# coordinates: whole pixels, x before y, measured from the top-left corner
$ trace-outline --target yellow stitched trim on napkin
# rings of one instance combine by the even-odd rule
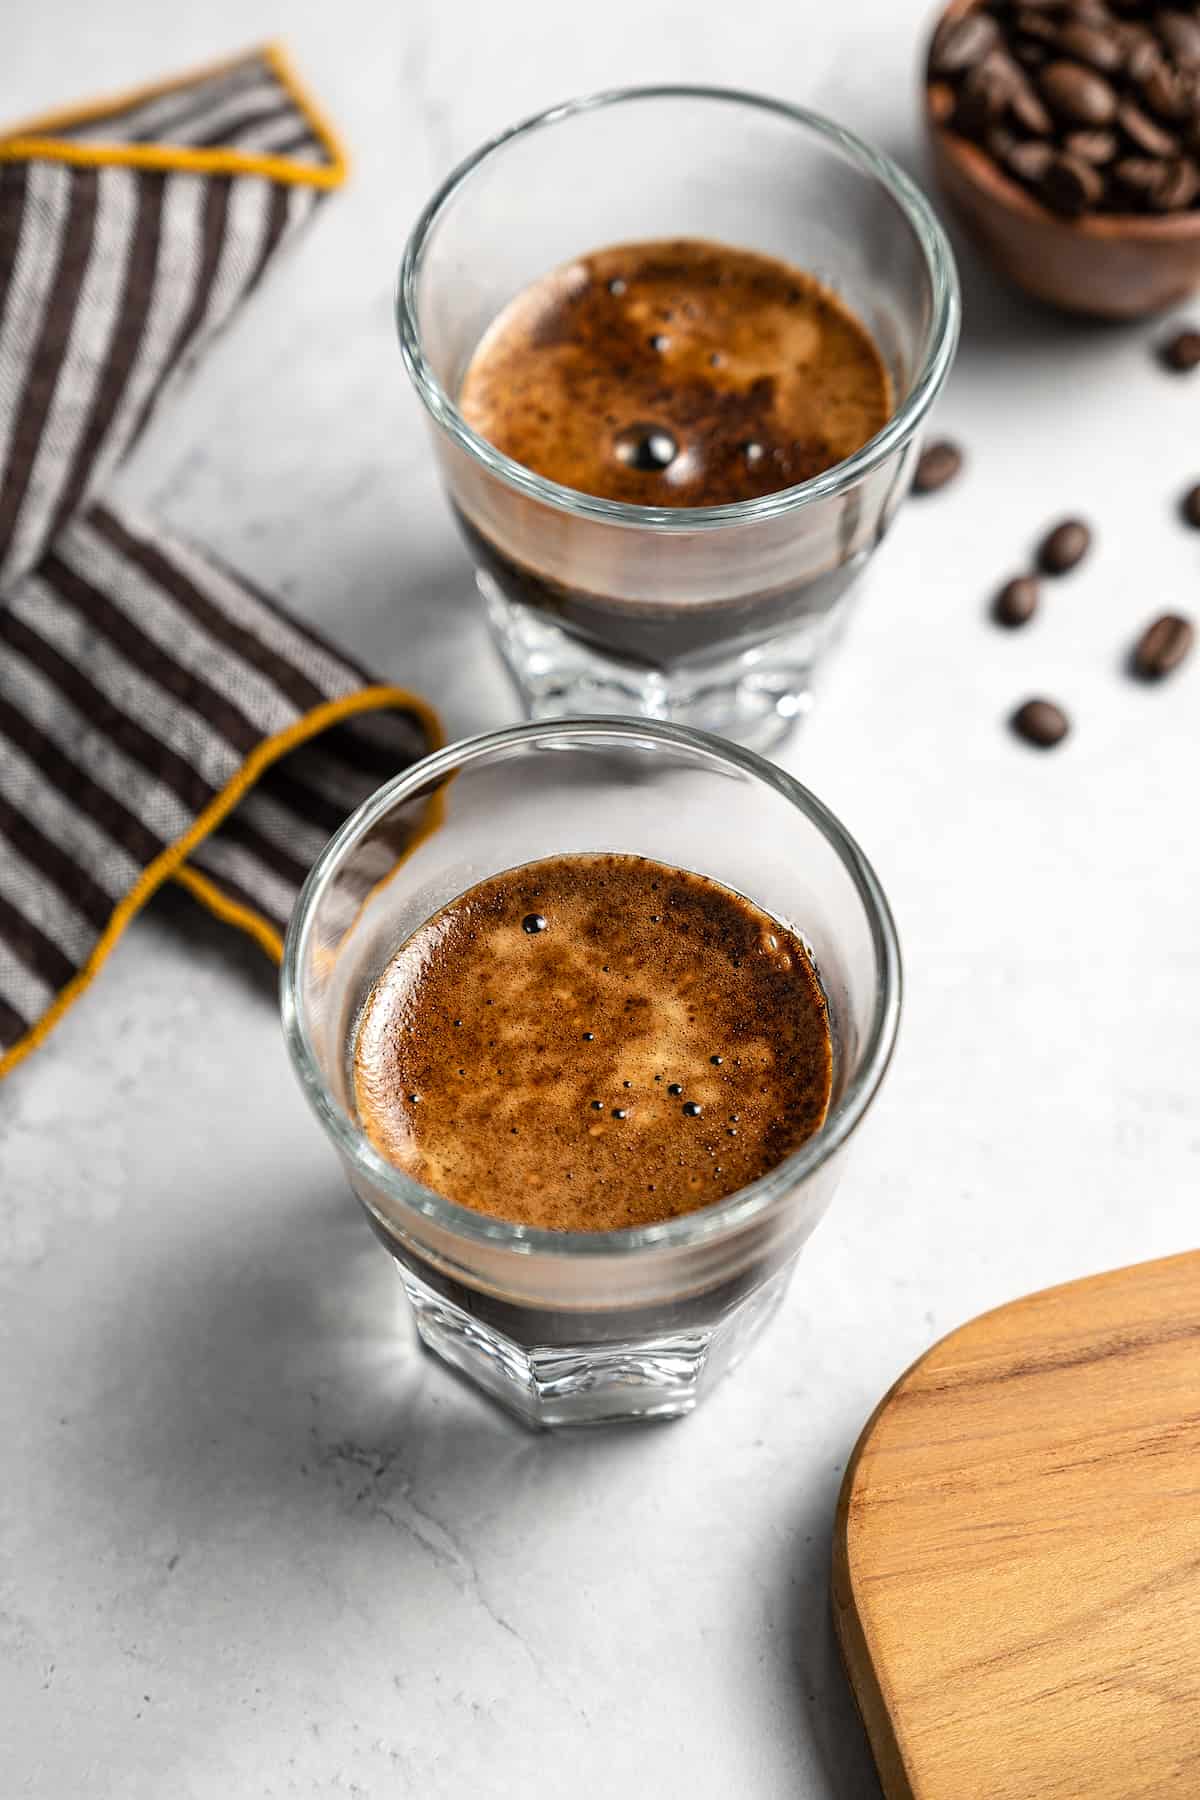
[[[253,173],[286,183],[330,189],[341,186],[349,169],[346,151],[338,135],[299,78],[280,43],[272,42],[255,51],[198,69],[184,75],[39,116],[8,129],[0,139],[0,161],[51,160],[82,166],[118,165],[162,171],[184,171],[213,174]],[[279,156],[244,154],[233,150],[188,148],[166,144],[86,145],[53,136],[53,132],[85,124],[239,67],[252,54],[262,55],[331,159],[327,165],[313,165]]]
[[[282,731],[259,743],[227,784],[196,819],[190,829],[147,866],[129,893],[117,904],[105,930],[82,969],[67,983],[32,1029],[0,1059],[1,1079],[42,1043],[68,1009],[96,976],[130,921],[167,878],[179,874],[190,852],[219,825],[264,771],[283,756],[335,724],[360,713],[385,708],[406,711],[416,716],[425,728],[431,750],[445,742],[439,719],[425,701],[397,687],[377,684],[321,704]],[[278,934],[265,918],[227,900],[206,877],[189,870],[184,884],[218,915],[248,932],[277,961],[283,952]],[[435,827],[436,821],[427,819],[410,850]]]
[[[283,938],[263,915],[233,900],[220,889],[213,880],[191,865],[186,863],[174,871],[173,880],[188,891],[217,918],[242,930],[254,940],[273,961],[282,962]]]

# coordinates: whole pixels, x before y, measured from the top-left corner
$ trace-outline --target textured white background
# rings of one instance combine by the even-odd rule
[[[418,1354],[398,1313],[395,1277],[354,1210],[286,1068],[269,979],[254,950],[171,894],[136,923],[89,996],[0,1094],[0,1792],[224,1800],[230,1796],[797,1795],[855,1800],[878,1792],[827,1628],[827,1559],[835,1488],[860,1425],[883,1389],[929,1341],[982,1308],[1059,1279],[1186,1247],[1195,1238],[1200,1116],[1197,1088],[1198,660],[1158,692],[1130,685],[1119,662],[1139,624],[1166,604],[1194,611],[1200,544],[1173,521],[1174,495],[1200,472],[1199,384],[1161,374],[1149,352],[1158,328],[1073,328],[1013,303],[964,258],[968,332],[939,420],[969,448],[970,471],[955,489],[905,512],[805,734],[785,758],[857,832],[892,895],[908,959],[908,1003],[898,1060],[835,1206],[804,1258],[785,1313],[743,1370],[683,1426],[554,1442],[524,1434]],[[452,160],[509,119],[575,91],[630,80],[701,78],[761,88],[830,110],[922,172],[913,83],[926,12],[915,0],[606,2],[594,12],[553,1],[218,1],[165,11],[158,0],[13,0],[0,79],[3,117],[228,52],[284,25],[301,65],[354,148],[357,172],[144,445],[126,484],[390,675],[426,690],[455,734],[510,719],[514,705],[492,659],[393,341],[389,296],[399,247],[418,205]],[[1097,553],[1026,632],[1003,636],[985,621],[985,598],[1052,515],[1079,508],[1099,524]],[[1036,690],[1062,697],[1078,729],[1058,754],[1038,759],[1000,729],[1010,705]]]

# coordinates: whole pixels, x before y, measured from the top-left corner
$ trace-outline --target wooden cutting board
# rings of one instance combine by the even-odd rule
[[[1187,1254],[1051,1289],[979,1317],[934,1347],[891,1390],[864,1429],[843,1483],[835,1534],[832,1600],[841,1647],[889,1800],[1200,1800],[1200,1254]]]

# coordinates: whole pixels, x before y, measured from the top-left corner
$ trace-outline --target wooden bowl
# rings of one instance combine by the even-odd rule
[[[1070,220],[1050,211],[975,144],[937,118],[926,81],[924,106],[936,177],[949,204],[981,251],[1002,274],[1033,297],[1074,313],[1109,319],[1133,319],[1172,306],[1200,286],[1200,208],[1163,216],[1100,214]],[[977,0],[951,0],[941,17],[955,18],[972,9]]]

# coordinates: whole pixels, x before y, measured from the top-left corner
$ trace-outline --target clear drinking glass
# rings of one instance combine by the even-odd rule
[[[502,134],[458,167],[424,210],[409,239],[398,283],[398,325],[406,366],[431,417],[441,473],[470,549],[491,629],[531,716],[629,712],[696,725],[762,748],[781,737],[808,704],[812,672],[842,613],[846,596],[908,492],[920,429],[951,365],[960,322],[957,281],[949,244],[922,193],[892,161],[824,117],[768,99],[722,89],[654,88],[604,93],[554,108]],[[870,329],[891,373],[897,405],[885,428],[851,459],[796,487],[738,504],[684,509],[637,506],[591,497],[539,477],[494,448],[467,424],[455,404],[465,370],[487,326],[518,292],[556,266],[596,249],[634,241],[681,237],[711,239],[792,262],[836,291]]]
[[[283,958],[282,1003],[287,1041],[300,1081],[379,1237],[395,1257],[425,1345],[530,1424],[553,1425],[684,1414],[743,1350],[781,1300],[797,1253],[829,1203],[848,1139],[878,1089],[892,1051],[900,1008],[900,956],[889,908],[870,865],[834,816],[799,783],[754,754],[690,729],[633,720],[597,719],[525,724],[442,749],[379,790],[339,831],[314,867],[294,913]],[[707,1208],[659,1224],[601,1233],[557,1232],[499,1221],[435,1194],[383,1159],[356,1121],[351,1078],[355,1026],[370,987],[401,942],[443,905],[493,874],[552,854],[602,851],[642,854],[722,881],[800,932],[809,947],[827,995],[834,1045],[833,1091],[827,1120],[819,1132],[764,1178]]]

